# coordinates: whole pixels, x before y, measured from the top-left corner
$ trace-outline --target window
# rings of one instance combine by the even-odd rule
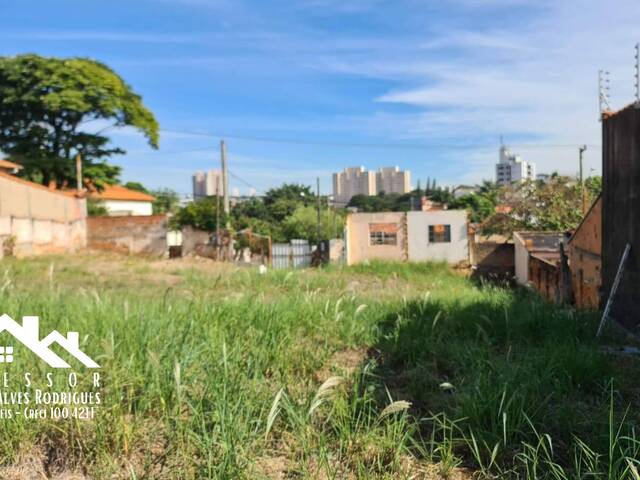
[[[12,363],[13,361],[13,348],[12,346],[8,346],[6,347],[0,347],[0,363]]]
[[[369,224],[370,245],[397,245],[397,239],[398,225],[395,223],[379,223],[377,224]]]
[[[429,243],[451,243],[450,225],[429,225]]]

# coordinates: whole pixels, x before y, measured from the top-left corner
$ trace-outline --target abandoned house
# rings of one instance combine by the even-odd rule
[[[450,264],[468,262],[467,212],[463,210],[436,210],[430,211],[360,213],[349,214],[346,223],[346,258],[349,265],[369,260],[422,261],[444,261]]]
[[[522,285],[528,285],[537,279],[530,275],[532,261],[535,263],[541,261],[548,264],[556,264],[560,259],[560,244],[564,238],[564,234],[556,232],[514,232],[515,266],[515,273],[516,281]]]

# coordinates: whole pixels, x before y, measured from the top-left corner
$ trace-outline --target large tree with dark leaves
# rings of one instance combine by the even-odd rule
[[[13,57],[0,57],[0,149],[14,161],[24,166],[22,175],[43,184],[54,182],[59,187],[76,185],[75,163],[74,158],[78,152],[82,156],[84,179],[99,188],[106,183],[116,182],[120,168],[106,162],[112,155],[125,153],[121,148],[111,145],[109,138],[102,134],[113,127],[132,127],[140,131],[154,148],[158,147],[159,129],[158,124],[152,113],[143,105],[142,100],[118,74],[102,63],[84,58],[50,58],[33,55],[22,55]]]

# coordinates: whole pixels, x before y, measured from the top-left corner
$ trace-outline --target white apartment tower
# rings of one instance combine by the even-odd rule
[[[500,156],[499,161],[496,165],[496,183],[499,185],[509,185],[515,182],[519,183],[528,180],[534,180],[536,177],[536,167],[534,162],[526,161],[519,155],[513,154],[509,151],[505,145],[502,145],[500,149]]]
[[[220,170],[210,170],[206,172],[197,172],[192,176],[193,188],[193,198],[196,199],[212,196],[222,195],[223,193],[222,174]]]
[[[398,193],[402,194],[407,193],[411,190],[410,181],[410,171],[401,171],[398,166],[393,167],[386,167],[380,168],[378,172],[376,172],[376,193],[379,193],[383,191],[386,193]]]
[[[411,190],[410,181],[410,171],[401,171],[398,166],[382,168],[377,172],[367,170],[363,167],[350,167],[341,172],[333,174],[333,191],[334,203],[338,205],[346,205],[352,197],[359,194],[368,196],[375,195],[383,191],[386,193],[406,193]]]
[[[341,205],[346,205],[353,196],[361,194],[364,195],[376,195],[376,177],[374,172],[367,171],[362,167],[348,167],[343,172],[333,173],[333,191],[334,203]]]

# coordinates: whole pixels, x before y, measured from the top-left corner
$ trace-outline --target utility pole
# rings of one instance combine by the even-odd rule
[[[77,185],[77,192],[80,193],[83,191],[83,184],[82,167],[81,154],[77,152],[76,159],[76,163]]]
[[[226,145],[224,140],[221,140],[220,144],[221,156],[222,177],[223,187],[223,192],[224,198],[223,202],[224,208],[224,212],[226,216],[226,228],[229,229],[230,227],[229,218],[230,208],[229,204],[228,185],[228,174],[226,152]]]
[[[321,210],[320,187],[320,179],[321,178],[317,177],[317,229],[318,245],[319,245],[322,239],[321,238]]]
[[[221,188],[220,181],[220,176],[216,176],[216,244],[215,242],[216,248],[216,260],[219,260],[221,250],[220,247],[220,186]]]
[[[609,71],[600,69],[598,72],[599,105],[600,121],[605,113],[610,111],[610,86]]]
[[[584,185],[583,172],[583,153],[587,150],[587,146],[583,144],[583,146],[579,148],[579,175],[580,187],[582,207],[582,214],[586,213],[586,202]]]

